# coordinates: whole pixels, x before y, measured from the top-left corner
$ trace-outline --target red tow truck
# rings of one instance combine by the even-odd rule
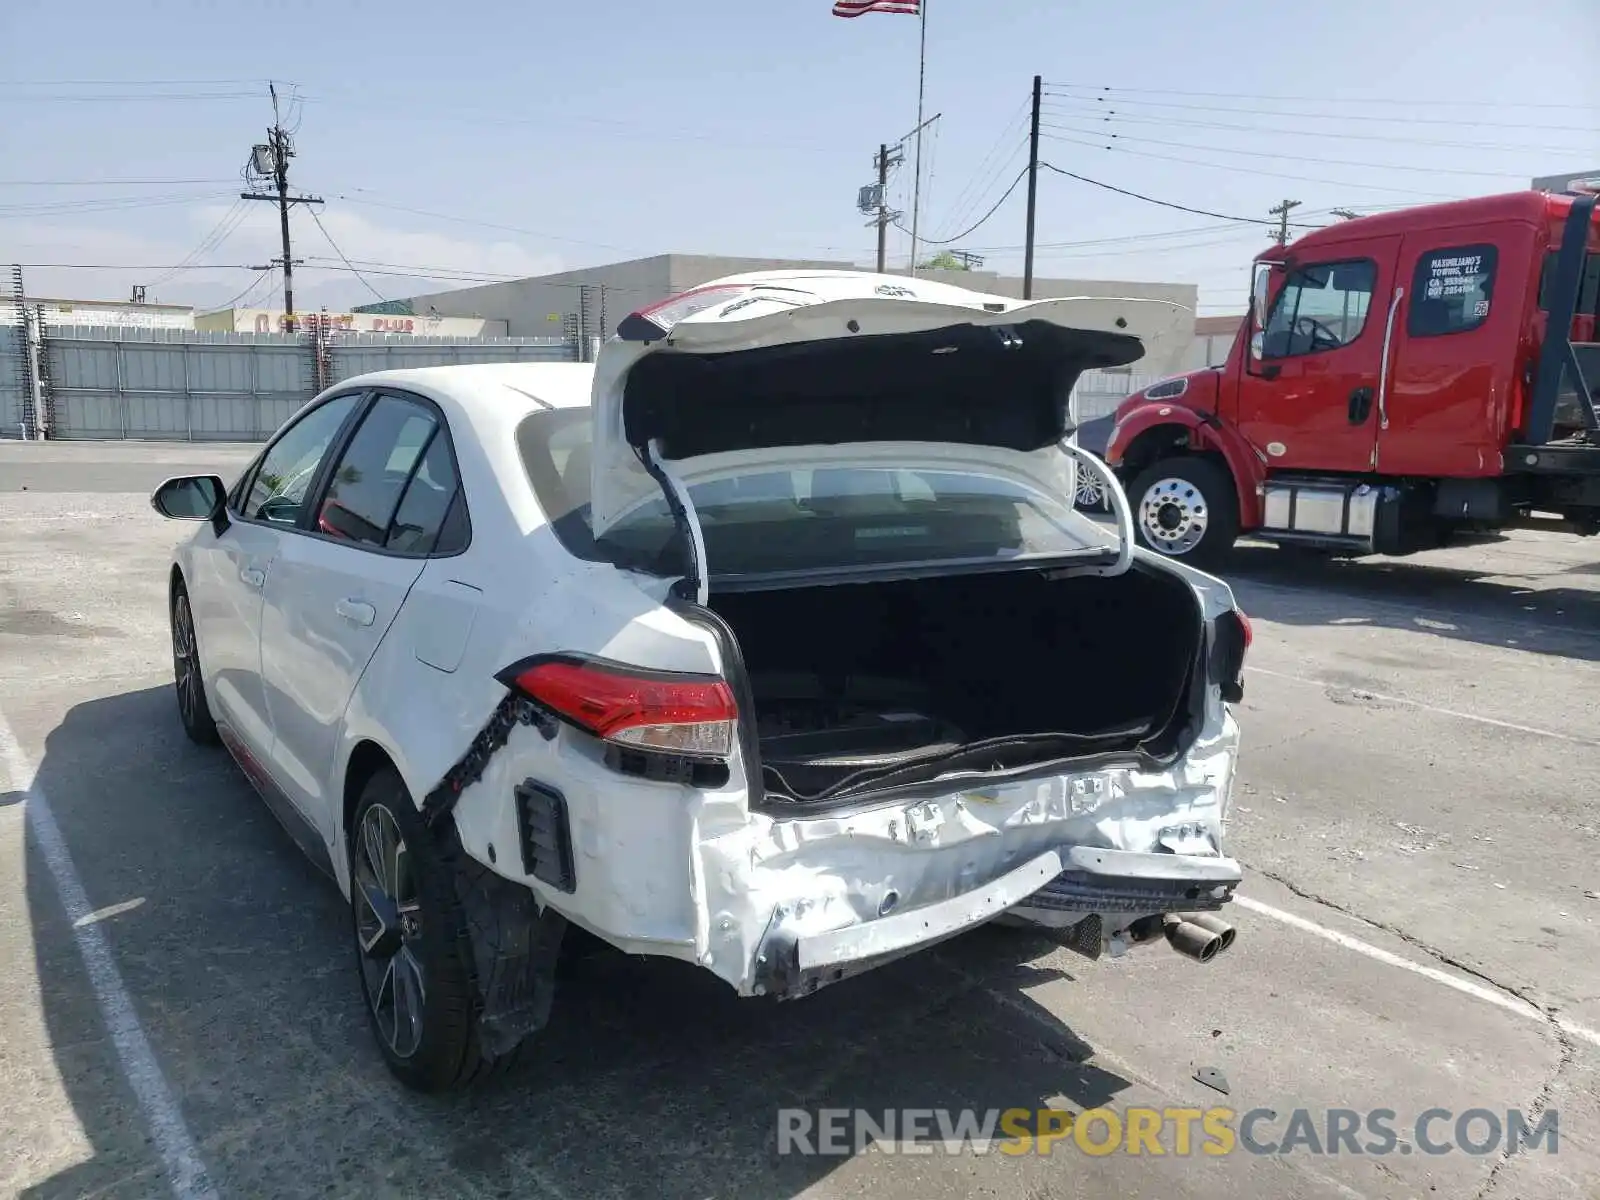
[[[1401,555],[1444,545],[1461,534],[1529,524],[1593,535],[1600,529],[1600,223],[1593,186],[1584,183],[1565,194],[1529,191],[1427,206],[1344,221],[1256,257],[1250,308],[1224,365],[1169,378],[1129,397],[1117,410],[1105,455],[1128,494],[1140,543],[1167,555],[1214,565],[1240,535],[1355,554]]]

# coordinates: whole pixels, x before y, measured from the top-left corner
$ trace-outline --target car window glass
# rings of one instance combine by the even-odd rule
[[[441,431],[429,443],[420,465],[407,486],[389,529],[386,549],[409,554],[456,553],[465,546],[461,521],[451,520],[453,504],[458,495],[458,481],[448,438]]]
[[[1302,266],[1289,276],[1279,294],[1264,332],[1262,358],[1283,358],[1337,349],[1352,342],[1364,328],[1376,282],[1376,265],[1368,259]]]
[[[1035,454],[1017,453],[1014,473],[997,462],[993,470],[919,463],[884,467],[851,465],[757,469],[690,484],[688,492],[700,520],[708,558],[717,574],[959,560],[991,560],[1077,551],[1096,543],[1094,527],[1074,512],[1066,490],[1041,485],[1059,453],[1053,447]],[[666,570],[682,556],[679,535],[664,497],[657,497],[631,512],[602,539],[595,540],[589,520],[590,413],[577,409],[532,414],[519,425],[517,441],[529,480],[558,540],[576,556],[649,571]]]
[[[1460,333],[1475,329],[1487,319],[1490,310],[1497,260],[1497,249],[1493,244],[1436,249],[1420,255],[1414,274],[1407,327],[1407,335],[1423,337]]]
[[[293,526],[299,519],[302,507],[318,468],[340,429],[361,398],[355,394],[347,394],[330,400],[309,412],[279,438],[267,452],[249,487],[241,512],[245,518]]]
[[[323,533],[365,545],[382,547],[386,543],[390,523],[417,463],[437,425],[433,415],[416,403],[391,396],[381,396],[365,416],[332,473],[317,516],[317,527]]]

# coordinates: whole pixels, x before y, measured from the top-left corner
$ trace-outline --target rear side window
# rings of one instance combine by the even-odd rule
[[[393,552],[415,555],[459,553],[468,544],[465,510],[448,438],[441,428],[433,436],[403,495],[390,527],[385,548]]]
[[[418,404],[392,396],[383,396],[374,404],[360,424],[333,471],[316,520],[319,532],[368,546],[384,548],[389,536],[390,524],[438,426],[433,414]]]
[[[1442,336],[1470,331],[1483,324],[1490,312],[1498,254],[1496,246],[1484,244],[1439,249],[1426,252],[1419,259],[1414,273],[1407,327],[1407,335],[1415,337]]]

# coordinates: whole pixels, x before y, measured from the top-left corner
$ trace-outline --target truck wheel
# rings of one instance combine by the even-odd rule
[[[519,1058],[516,1052],[491,1060],[481,1053],[476,1030],[479,1002],[471,973],[468,937],[451,878],[407,788],[392,767],[375,772],[362,791],[349,835],[352,923],[358,968],[370,1026],[389,1069],[404,1084],[423,1093],[460,1090],[502,1073]]]
[[[1201,565],[1216,564],[1228,553],[1239,534],[1238,502],[1234,485],[1226,470],[1208,459],[1190,456],[1162,459],[1141,472],[1127,490],[1136,534],[1140,544],[1166,556]]]

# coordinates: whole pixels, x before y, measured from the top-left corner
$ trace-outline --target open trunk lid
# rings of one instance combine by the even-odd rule
[[[1128,365],[1143,356],[1143,342],[1128,329],[1179,325],[1190,312],[1166,301],[1083,298],[1019,301],[932,282],[858,272],[792,271],[729,277],[631,314],[601,351],[594,378],[590,521],[597,539],[664,495],[693,552],[696,591],[705,585],[704,541],[688,492],[695,481],[795,463],[814,467],[831,455],[852,462],[958,456],[1003,471],[1007,455],[1018,460],[1056,446],[1074,433],[1070,394],[1083,370]],[[1072,487],[1070,462],[1064,477],[1048,485]]]

